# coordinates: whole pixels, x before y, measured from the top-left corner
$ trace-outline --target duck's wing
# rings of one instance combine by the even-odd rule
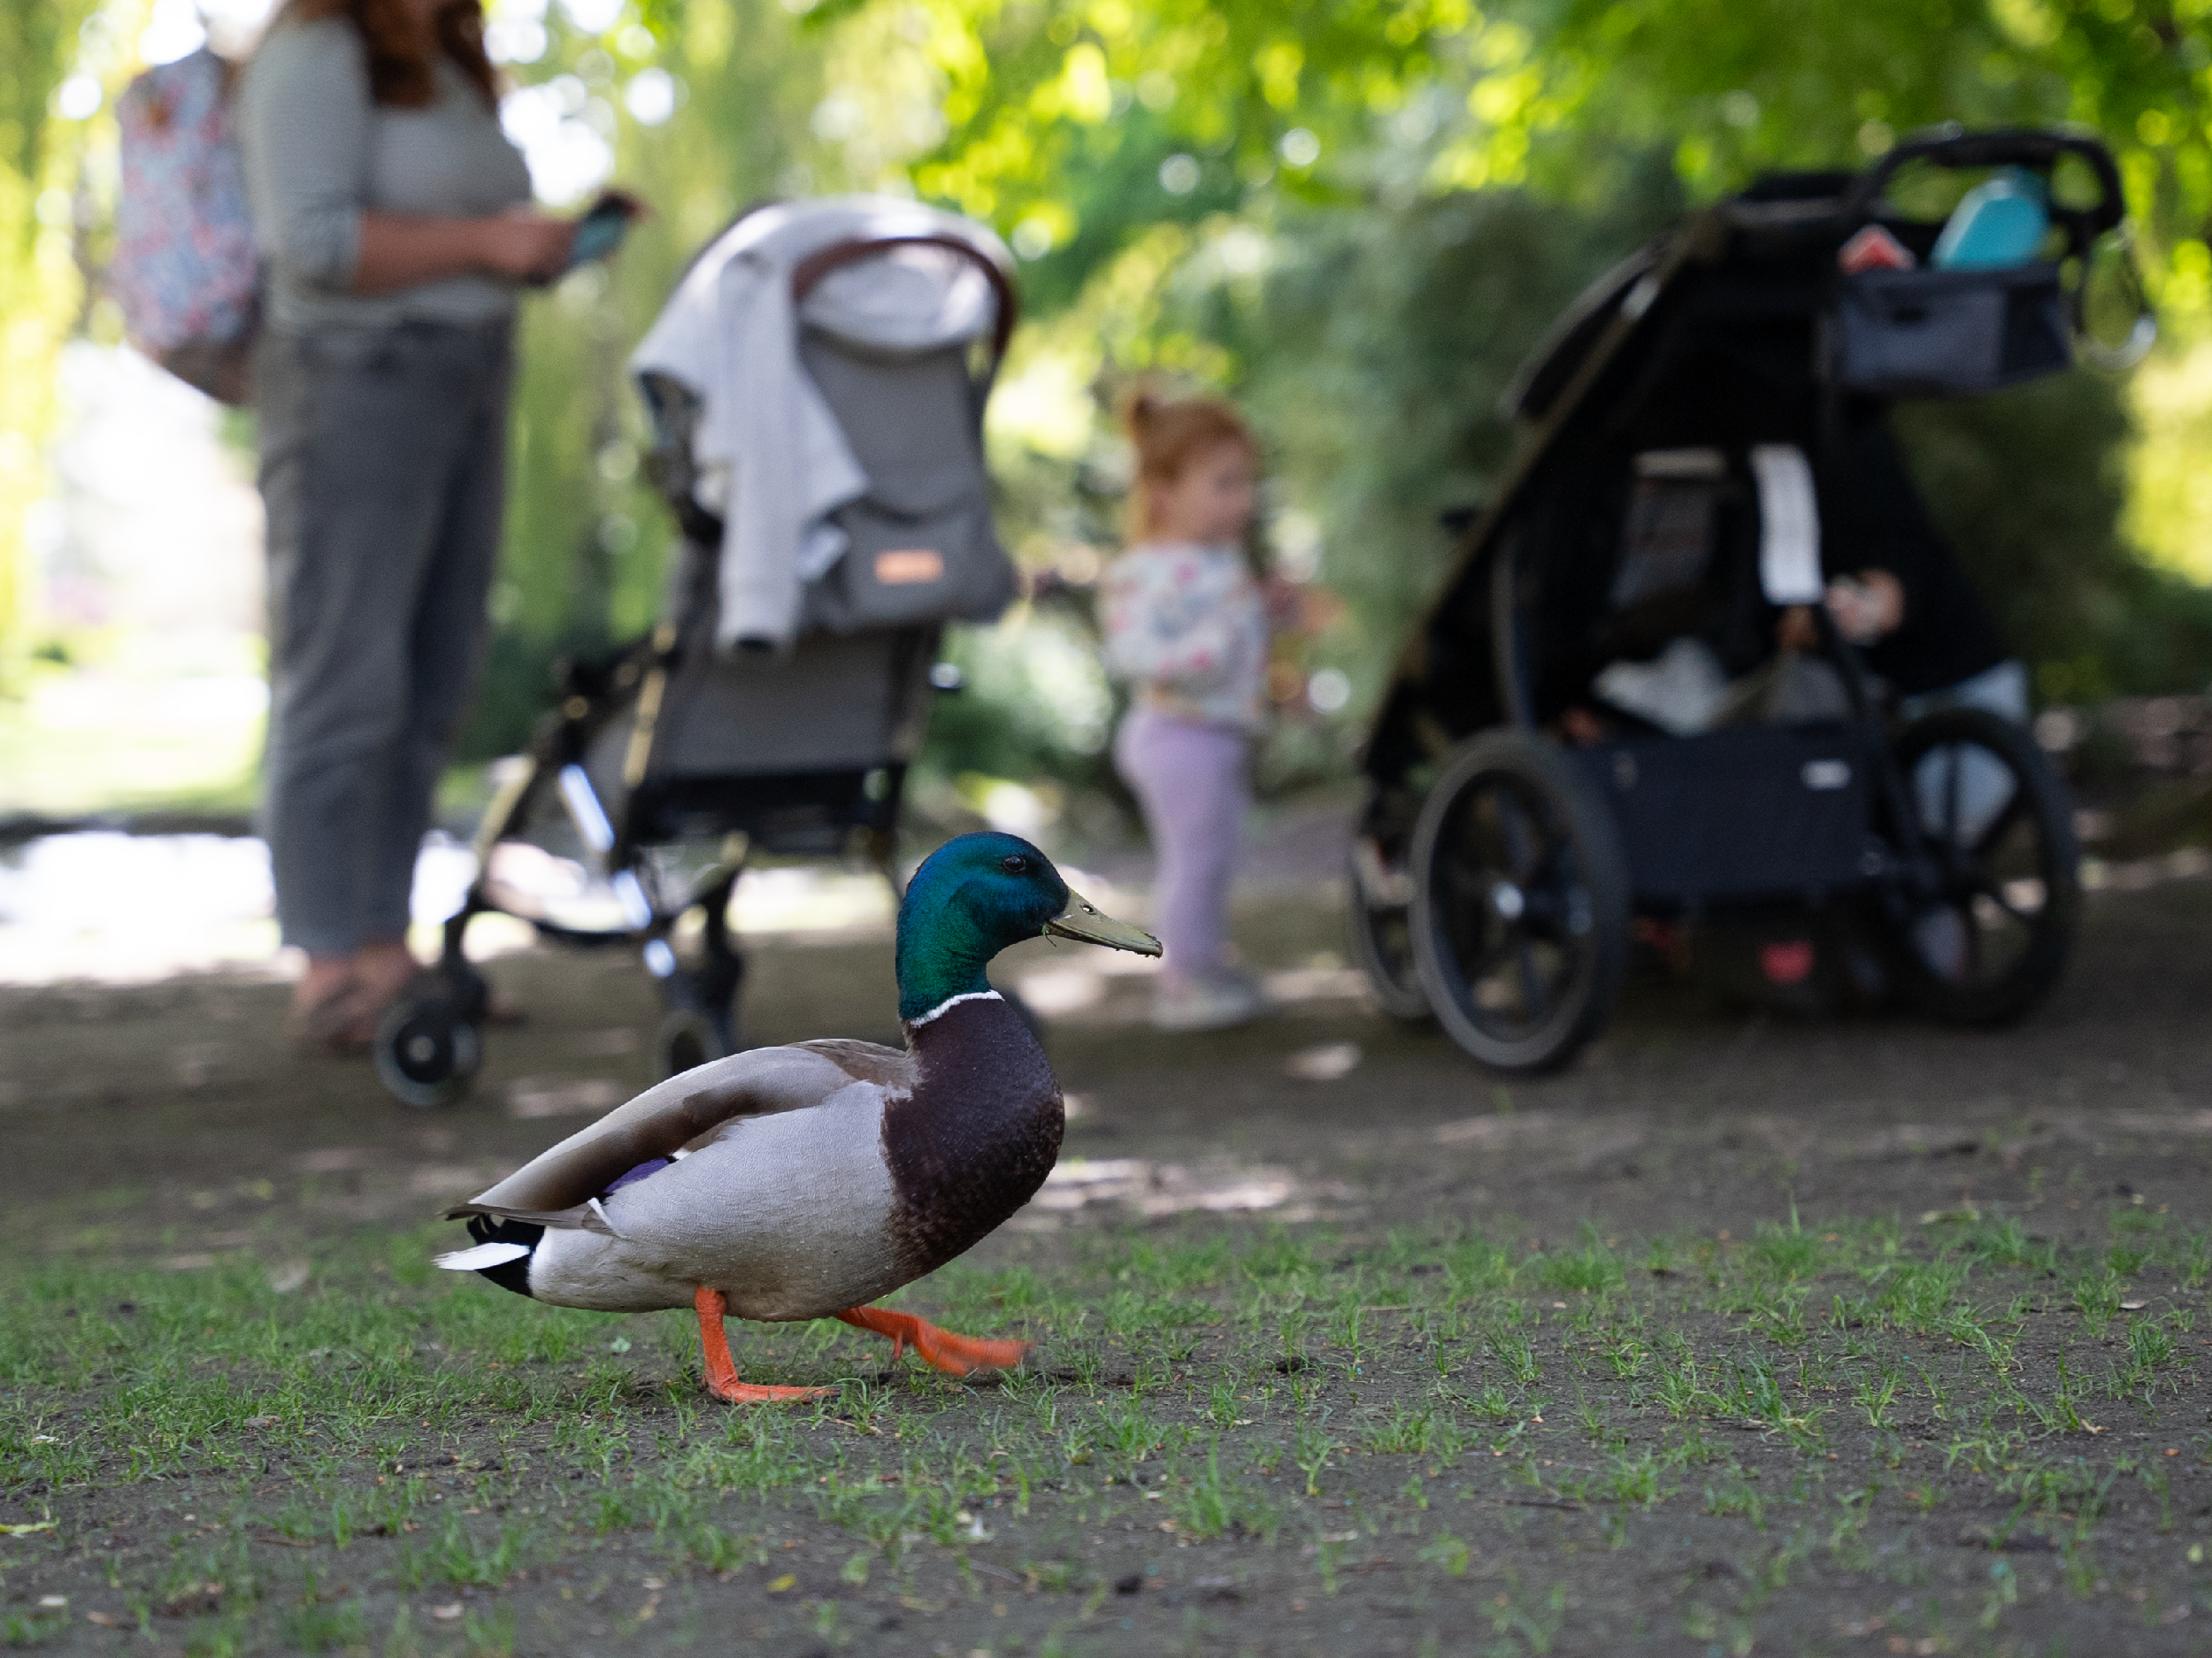
[[[852,1079],[877,1085],[887,1094],[910,1094],[916,1079],[917,1065],[913,1055],[907,1051],[862,1040],[849,1039],[819,1039],[793,1045],[827,1058]]]
[[[858,1080],[876,1081],[889,1060],[906,1062],[906,1055],[865,1043],[829,1041],[754,1049],[724,1058],[662,1082],[550,1148],[479,1196],[444,1211],[449,1219],[480,1215],[562,1228],[610,1231],[594,1201],[619,1177],[643,1163],[674,1155],[735,1119],[790,1112],[816,1105]]]

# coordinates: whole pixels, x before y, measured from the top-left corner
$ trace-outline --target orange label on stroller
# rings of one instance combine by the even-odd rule
[[[873,562],[874,577],[879,583],[887,586],[924,584],[941,580],[944,574],[944,558],[938,550],[928,549],[894,549],[877,553]]]

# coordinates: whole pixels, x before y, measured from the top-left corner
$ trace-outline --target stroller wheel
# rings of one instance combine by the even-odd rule
[[[2019,1017],[2055,985],[2069,958],[2079,913],[2078,855],[2066,791],[2026,731],[1985,710],[1963,707],[1935,713],[1907,725],[1895,742],[1896,764],[1916,820],[1907,841],[1924,878],[1889,919],[1890,943],[1906,1002],[1927,1017],[1958,1025],[1996,1025]]]
[[[656,1031],[654,1054],[660,1076],[664,1079],[726,1055],[737,1048],[729,1020],[718,1021],[706,1012],[693,1008],[678,1007],[665,1014]]]
[[[1432,1010],[1419,978],[1412,941],[1411,917],[1415,882],[1402,864],[1394,864],[1372,837],[1356,835],[1350,851],[1348,886],[1349,924],[1354,955],[1384,1013],[1409,1024],[1431,1019]]]
[[[1548,741],[1523,731],[1496,729],[1465,744],[1430,790],[1415,828],[1409,869],[1417,887],[1410,910],[1412,950],[1420,983],[1436,1016],[1452,1039],[1477,1059],[1502,1070],[1537,1071],[1562,1065],[1602,1026],[1617,996],[1628,956],[1630,907],[1626,864],[1611,814],[1566,755]]]
[[[373,1058],[380,1080],[398,1101],[420,1109],[440,1109],[455,1103],[466,1095],[481,1062],[481,1042],[476,1025],[457,1016],[444,997],[434,996],[395,1005],[382,1019],[373,1045]]]

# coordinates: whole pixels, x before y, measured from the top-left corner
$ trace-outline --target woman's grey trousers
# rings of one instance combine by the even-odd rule
[[[502,527],[511,328],[504,323],[476,326],[419,324],[266,334],[256,354],[255,388],[270,580],[272,702],[265,813],[283,939],[313,956],[339,956],[406,933],[413,867],[452,738],[474,687]]]

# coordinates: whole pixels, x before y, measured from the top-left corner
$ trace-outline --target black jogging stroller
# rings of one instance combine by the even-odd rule
[[[805,584],[800,634],[785,650],[729,649],[717,640],[725,523],[706,503],[693,441],[708,407],[698,378],[649,371],[638,376],[655,437],[647,468],[683,532],[659,622],[649,635],[603,659],[566,668],[564,693],[486,813],[473,842],[478,871],[459,909],[444,923],[442,958],[381,1024],[373,1054],[381,1080],[401,1101],[429,1109],[460,1100],[478,1070],[489,989],[464,949],[470,922],[488,911],[517,915],[553,942],[636,949],[664,1003],[653,1055],[663,1077],[738,1050],[744,956],[728,922],[731,894],[752,856],[867,856],[899,892],[893,850],[906,771],[924,739],[933,692],[959,688],[957,672],[937,660],[943,622],[993,619],[1015,594],[1015,575],[993,527],[980,435],[985,403],[1017,320],[1011,259],[988,229],[911,203],[840,198],[749,210],[694,261],[694,274],[734,236],[799,238],[787,275],[798,368],[826,404],[866,479],[866,491],[830,515],[844,554]],[[581,921],[501,880],[495,852],[512,841],[538,846],[597,899]],[[872,334],[885,310],[874,277],[914,283],[918,273],[959,317],[918,346],[911,326]]]
[[[1563,1064],[1608,1020],[1639,925],[1824,910],[1870,941],[1887,994],[1939,1020],[1990,1025],[2022,1015],[2059,979],[2078,915],[2078,855],[2067,793],[2022,725],[1971,705],[1903,717],[1820,603],[1824,575],[1884,564],[1884,535],[1903,520],[1944,552],[1901,464],[1868,465],[1893,399],[1979,395],[2063,369],[2095,347],[2082,324],[2085,276],[2124,218],[2118,177],[2102,145],[2070,133],[1947,130],[1906,140],[1865,173],[1772,176],[1692,219],[1606,274],[1569,310],[1507,395],[1524,440],[1492,503],[1462,518],[1455,570],[1404,648],[1363,750],[1370,792],[1354,838],[1350,884],[1355,947],[1383,1008],[1400,1018],[1434,1018],[1473,1057],[1509,1071]],[[1776,621],[1793,605],[1815,631],[1826,705],[1689,730],[1611,709],[1601,722],[1576,718],[1607,671],[1653,672],[1677,640],[1732,638],[1744,662],[1777,672]],[[1997,269],[1931,268],[1942,223],[1899,206],[1900,183],[1951,181],[2001,167],[2024,169],[2051,190],[2048,239],[2030,262]],[[1893,239],[1891,267],[1847,272],[1844,249],[1870,226]]]

